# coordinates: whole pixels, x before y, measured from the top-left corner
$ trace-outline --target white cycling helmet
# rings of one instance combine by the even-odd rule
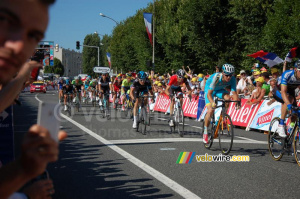
[[[224,64],[222,67],[222,71],[226,74],[233,74],[235,70],[234,68],[235,67],[230,64]]]
[[[79,80],[79,77],[77,76],[73,79],[78,80]]]
[[[175,73],[179,76],[184,77],[185,73],[184,70],[180,69]]]

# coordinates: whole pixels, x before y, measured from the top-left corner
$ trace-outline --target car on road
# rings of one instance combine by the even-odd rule
[[[39,81],[35,82],[33,82],[30,87],[30,93],[37,92],[42,92],[46,93],[46,87],[44,83],[45,82]]]

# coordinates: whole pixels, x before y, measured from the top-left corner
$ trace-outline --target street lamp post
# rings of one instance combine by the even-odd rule
[[[117,22],[117,21],[110,17],[105,15],[102,13],[98,14],[103,17],[104,17],[108,18],[112,20],[118,25],[120,24]]]

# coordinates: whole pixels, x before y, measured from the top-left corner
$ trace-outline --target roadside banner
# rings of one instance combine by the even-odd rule
[[[198,102],[199,97],[197,96],[193,97],[192,96],[191,102],[188,97],[184,97],[182,107],[184,115],[184,116],[189,117],[196,118],[197,116]]]
[[[229,115],[230,115],[233,125],[245,127],[247,127],[250,121],[252,121],[253,118],[257,112],[262,103],[262,102],[256,105],[252,105],[246,104],[247,99],[241,99],[241,108],[238,110],[236,110],[235,105],[235,103],[230,103],[227,113]]]
[[[154,108],[155,111],[164,112],[166,112],[168,109],[170,105],[170,101],[169,96],[168,96],[165,94],[159,94],[159,95],[156,100],[156,102]]]
[[[266,104],[270,101],[268,100],[264,100],[262,103],[262,104],[257,112],[250,125],[248,126],[251,128],[261,130],[268,131],[270,123],[271,122],[273,118],[282,116],[281,115],[281,103],[277,102],[275,102],[270,105]]]
[[[198,105],[197,116],[197,120],[199,121],[201,114],[205,106],[204,91],[200,91],[199,96]]]

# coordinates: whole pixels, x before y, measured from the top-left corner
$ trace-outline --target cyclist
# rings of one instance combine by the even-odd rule
[[[120,75],[114,80],[113,87],[113,108],[115,109],[117,105],[115,102],[116,102],[117,94],[120,92],[122,84],[122,76]]]
[[[179,97],[181,106],[182,106],[183,102],[183,92],[181,88],[183,86],[185,86],[188,90],[188,96],[191,100],[191,93],[192,91],[190,86],[187,80],[187,78],[183,77],[187,74],[181,69],[179,69],[176,73],[176,74],[171,76],[170,80],[165,90],[165,92],[172,100],[171,99],[170,110],[170,115],[169,124],[170,126],[174,126],[173,116],[173,112],[174,108],[175,98],[171,98],[172,94],[173,96],[175,92],[177,92]]]
[[[287,112],[291,110],[292,106],[297,106],[297,103],[295,97],[295,90],[300,84],[300,60],[295,61],[295,66],[294,70],[286,70],[281,76],[281,81],[278,83],[279,87],[275,87],[272,91],[273,96],[275,100],[276,100],[282,104],[281,109],[281,116],[280,123],[278,126],[278,132],[279,136],[284,138],[287,136],[285,132],[285,119]],[[290,120],[294,123],[295,119],[293,116]]]
[[[90,81],[89,86],[87,90],[91,93],[91,103],[93,101],[95,94],[97,85],[97,81],[98,80],[94,79]]]
[[[102,108],[102,104],[103,94],[107,93],[108,94],[110,93],[111,87],[111,82],[109,76],[108,78],[108,73],[103,73],[101,78],[99,79],[98,84],[98,90],[100,91],[99,94],[99,103],[101,110]],[[108,102],[109,104],[109,99]]]
[[[78,91],[79,95],[79,102],[81,101],[81,97],[80,92],[81,94],[81,88],[83,84],[82,80],[81,82],[81,78],[82,77],[78,76],[77,77],[76,76],[72,82],[73,87],[75,88],[75,92],[77,93]],[[75,98],[74,99],[75,101]]]
[[[61,102],[60,98],[61,99],[63,95],[63,90],[64,82],[63,78],[60,78],[58,83],[59,97],[59,103],[61,103]]]
[[[66,106],[67,102],[67,95],[69,94],[72,101],[73,95],[73,86],[71,86],[69,81],[66,81],[66,83],[63,87],[62,92],[63,90],[64,102],[64,111],[67,111],[67,104]]]
[[[84,93],[83,102],[85,102],[85,101],[87,97],[86,98],[86,93],[89,87],[90,83],[90,77],[88,76],[85,81],[84,84]]]
[[[131,73],[126,73],[126,79],[125,79],[122,81],[121,94],[122,111],[126,110],[125,109],[124,103],[126,98],[126,94],[129,89],[130,91],[130,87],[132,84],[131,77],[132,77]]]
[[[152,87],[151,86],[151,82],[148,80],[146,75],[144,71],[140,71],[137,75],[137,77],[131,86],[130,91],[130,96],[134,103],[134,107],[133,112],[134,118],[133,127],[134,129],[137,128],[137,114],[138,108],[140,101],[138,97],[141,95],[142,96],[148,96],[148,92],[150,92],[153,97]],[[148,102],[148,98],[145,98],[145,104],[146,106]]]
[[[215,96],[222,99],[229,100],[230,98],[230,94],[227,89],[230,85],[230,90],[232,93],[233,100],[239,100],[238,93],[237,95],[236,88],[236,78],[233,76],[235,69],[231,64],[224,64],[222,67],[222,72],[219,72],[215,73],[208,78],[205,85],[205,102],[207,109],[207,113],[204,120],[204,125],[203,142],[207,144],[208,142],[207,128],[209,125],[210,119],[212,116],[216,105],[213,98]],[[237,108],[239,108],[239,104],[236,104]]]

